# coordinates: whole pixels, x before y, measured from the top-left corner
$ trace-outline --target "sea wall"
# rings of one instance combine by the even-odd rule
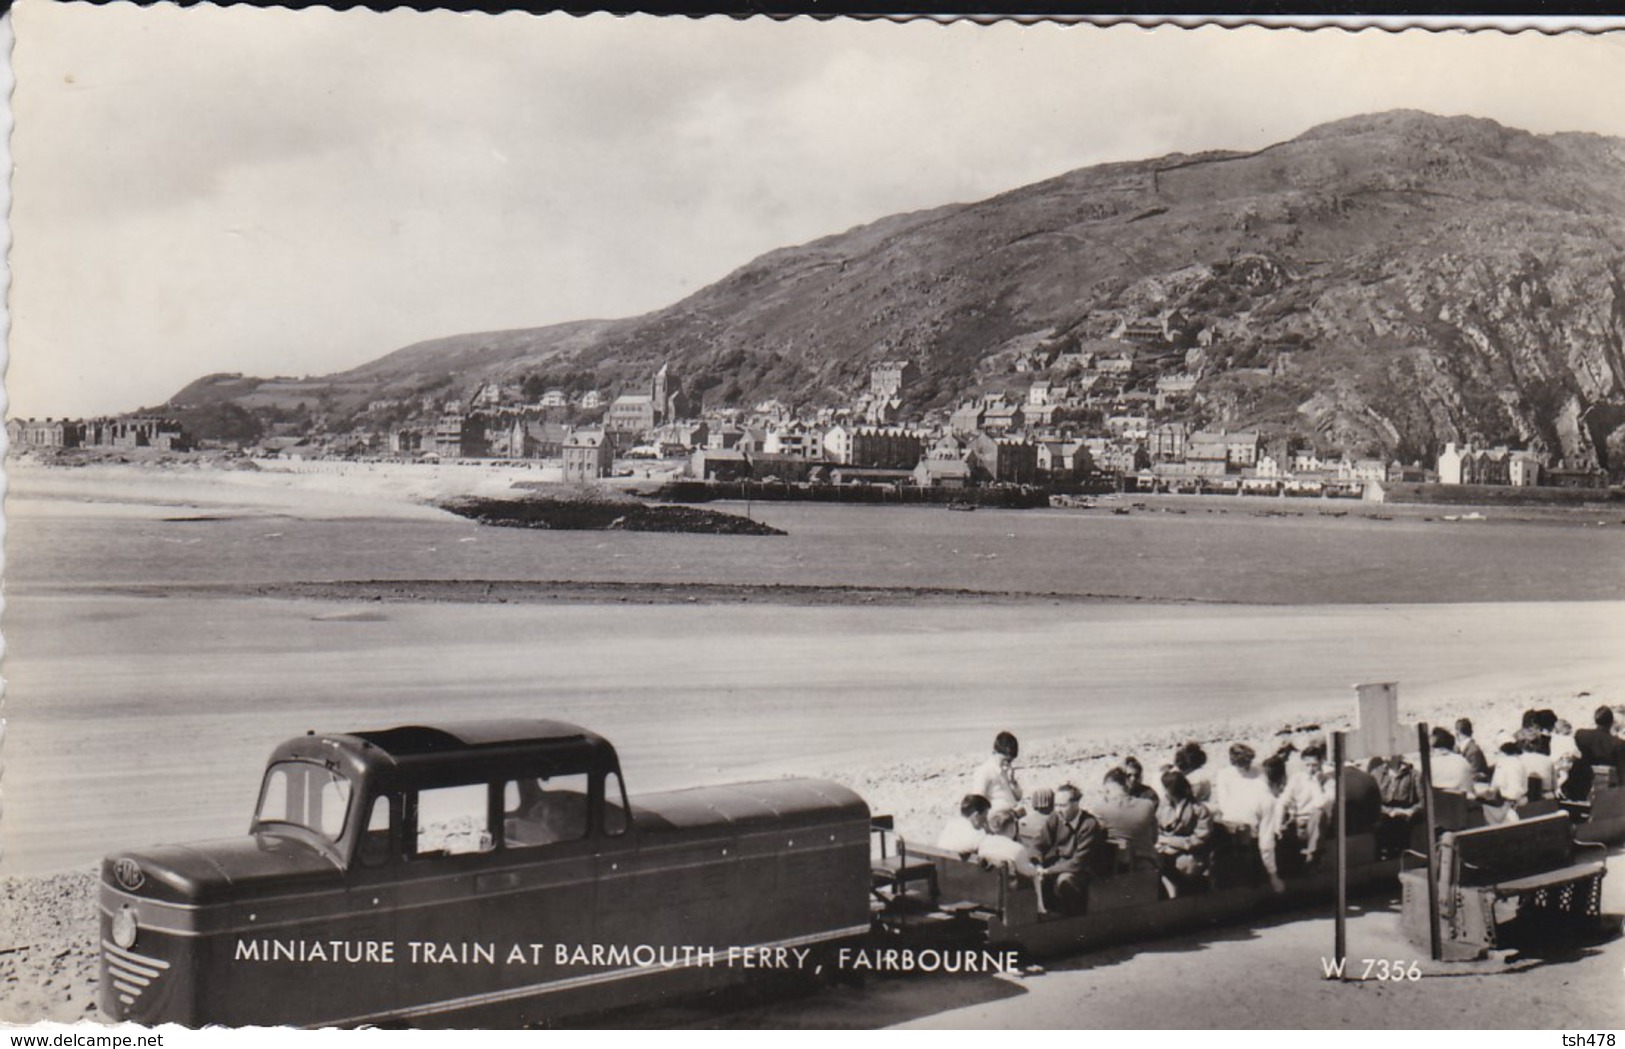
[[[1385,501],[1391,503],[1469,506],[1575,506],[1601,504],[1617,506],[1625,504],[1625,489],[1613,488],[1518,487],[1502,485],[1459,485],[1412,483],[1397,483],[1385,486]]]

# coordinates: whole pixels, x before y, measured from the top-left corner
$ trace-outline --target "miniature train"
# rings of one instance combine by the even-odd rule
[[[511,1027],[545,1024],[722,988],[764,976],[832,976],[857,946],[900,942],[948,943],[1045,955],[1161,935],[1179,928],[1255,913],[1272,902],[1330,898],[1334,874],[1316,869],[1289,875],[1284,897],[1272,893],[1252,852],[1220,857],[1209,892],[1162,899],[1155,874],[1129,871],[1095,881],[1084,915],[1041,914],[1030,882],[936,850],[901,845],[856,793],[831,781],[791,779],[656,793],[627,801],[615,748],[592,731],[555,721],[510,720],[297,737],[272,752],[248,837],[113,853],[103,862],[100,898],[101,1008],[110,1019],[144,1024]],[[1398,859],[1379,859],[1369,835],[1349,838],[1350,891],[1397,886]],[[1618,817],[1609,827],[1625,835],[1625,787],[1593,803]]]

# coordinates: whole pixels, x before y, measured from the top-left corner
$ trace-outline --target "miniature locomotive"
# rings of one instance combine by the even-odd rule
[[[527,719],[298,737],[277,748],[268,764],[255,816],[246,837],[115,853],[103,863],[101,895],[102,1009],[112,1019],[147,1024],[521,1026],[725,986],[772,969],[817,969],[817,951],[869,933],[869,809],[858,795],[830,781],[794,779],[682,790],[626,799],[616,752],[606,739],[571,724]]]

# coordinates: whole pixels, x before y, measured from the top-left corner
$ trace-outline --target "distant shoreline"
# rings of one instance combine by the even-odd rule
[[[468,495],[494,496],[522,488],[541,491],[579,487],[547,476],[560,473],[555,461],[532,460],[430,463],[389,460],[275,460],[225,459],[214,453],[167,453],[148,457],[92,456],[59,462],[36,456],[8,456],[4,465],[8,474],[47,474],[65,477],[166,477],[173,483],[210,474],[255,488],[277,488],[279,479],[302,490],[425,507],[445,498]],[[1457,510],[1493,512],[1498,519],[1549,520],[1625,510],[1625,487],[1598,489],[1399,483],[1386,485],[1384,500],[1309,495],[1147,492],[1138,491],[1083,493],[1072,497],[1101,503],[1097,509],[1140,503],[1160,507],[1232,507],[1262,513],[1274,507],[1299,516],[1318,512],[1380,518],[1391,510],[1407,516]],[[686,462],[663,461],[647,468],[643,477],[617,477],[596,483],[607,493],[639,493],[676,504],[700,502],[830,502],[845,505],[901,508],[951,504],[1003,509],[1042,508],[1042,493],[1035,504],[996,489],[921,492],[916,499],[883,498],[868,489],[814,496],[781,483],[706,485],[678,477]],[[395,490],[385,490],[387,478],[400,482]],[[345,478],[353,479],[354,492],[346,492]]]
[[[95,588],[98,593],[135,597],[260,598],[390,603],[543,604],[600,604],[623,603],[644,605],[759,602],[801,606],[902,605],[973,603],[983,605],[1136,603],[1170,605],[1225,605],[1242,603],[1194,598],[1172,599],[1119,594],[1082,594],[1057,592],[989,591],[964,588],[836,585],[538,580],[418,580],[338,580],[258,584],[254,583],[119,585]]]

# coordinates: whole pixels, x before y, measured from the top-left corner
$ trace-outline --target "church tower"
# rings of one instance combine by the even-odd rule
[[[652,379],[651,396],[655,410],[658,415],[663,415],[668,412],[669,362],[665,362]]]
[[[692,406],[682,387],[681,380],[670,372],[669,362],[663,364],[652,380],[650,390],[652,405],[658,423],[669,423],[689,418]]]

